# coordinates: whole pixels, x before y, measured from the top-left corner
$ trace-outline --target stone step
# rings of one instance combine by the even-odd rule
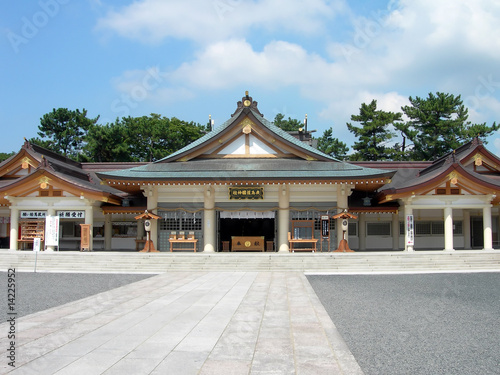
[[[446,252],[385,253],[296,253],[291,254],[271,253],[258,254],[248,253],[218,253],[214,254],[196,253],[143,253],[93,252],[89,253],[71,252],[39,253],[37,257],[37,270],[42,272],[114,272],[159,273],[169,271],[186,271],[195,270],[218,271],[290,271],[358,273],[447,271],[496,270],[500,271],[500,252],[464,251]],[[0,271],[13,267],[18,270],[34,271],[35,254],[31,252],[19,252],[1,251],[0,256]]]

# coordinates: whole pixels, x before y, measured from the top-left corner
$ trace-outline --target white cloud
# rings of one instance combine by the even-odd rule
[[[104,30],[110,30],[122,36],[146,43],[157,43],[167,38],[173,38],[186,39],[204,43],[231,37],[241,37],[257,28],[271,31],[290,32],[295,35],[306,34],[312,34],[325,31],[325,21],[332,18],[339,11],[343,8],[343,0],[326,1],[320,0],[303,1],[297,0],[257,0],[253,1],[231,0],[197,0],[183,1],[141,0],[117,10],[110,11],[107,16],[98,20],[97,29]]]
[[[255,51],[247,41],[241,39],[237,40],[233,39],[209,45],[206,49],[199,54],[194,62],[185,63],[169,75],[171,79],[177,82],[182,82],[205,89],[218,89],[229,88],[251,83],[266,88],[280,88],[293,85],[307,86],[311,80],[316,80],[318,70],[324,72],[328,69],[328,63],[318,56],[309,53],[299,45],[281,41],[271,42],[264,47],[262,51]]]
[[[205,42],[198,49],[194,58],[162,73],[163,81],[156,92],[165,100],[184,98],[191,100],[195,94],[214,90],[223,91],[250,85],[268,90],[298,89],[304,99],[319,103],[322,108],[316,115],[327,123],[334,121],[342,127],[352,114],[357,113],[361,103],[377,99],[379,109],[397,112],[408,103],[408,96],[426,96],[428,92],[442,91],[460,95],[471,108],[471,121],[483,122],[500,115],[500,74],[496,76],[500,59],[500,25],[496,20],[500,19],[500,5],[484,0],[471,1],[461,0],[428,0],[389,2],[387,8],[377,14],[357,18],[353,22],[353,32],[350,38],[331,42],[329,37],[323,37],[323,45],[307,46],[291,36],[286,40],[261,41],[262,45],[258,47],[245,37],[254,27],[283,28],[293,36],[307,29],[315,34],[327,26],[325,21],[341,10],[340,2],[333,3],[317,0],[310,2],[291,1],[287,2],[265,0],[252,2],[225,1],[232,6],[221,18],[214,11],[214,2],[198,0],[191,2],[164,2],[157,0],[143,0],[111,14],[100,22],[100,28],[108,28],[128,37],[144,40],[162,40],[167,37],[189,39]],[[122,90],[130,90],[130,86],[116,84]],[[119,80],[128,81],[126,73]],[[316,16],[319,21],[313,25]]]
[[[493,144],[495,148],[496,149],[492,150],[496,155],[500,155],[500,138],[496,138],[495,140],[494,138]]]

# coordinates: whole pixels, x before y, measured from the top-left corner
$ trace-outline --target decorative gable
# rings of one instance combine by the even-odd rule
[[[500,166],[496,158],[492,158],[490,154],[485,154],[479,151],[468,157],[464,162],[464,166],[468,169],[480,174],[489,175],[500,175]]]
[[[380,203],[383,203],[398,199],[419,196],[467,196],[491,195],[494,202],[497,202],[496,192],[500,189],[500,185],[493,181],[489,182],[471,172],[458,163],[456,163],[443,170],[439,173],[435,173],[431,178],[418,178],[399,188],[393,188],[382,191]]]
[[[196,159],[245,158],[296,158],[309,161],[324,161],[337,162],[339,161],[329,156],[301,141],[266,120],[257,108],[257,103],[247,94],[238,104],[238,108],[228,121],[208,134],[182,149],[155,163],[166,163],[176,161],[185,162]]]
[[[257,156],[264,157],[275,157],[279,152],[269,146],[265,142],[250,134],[246,134],[248,135],[243,135],[237,138],[231,143],[216,153],[224,157],[229,157],[233,156],[235,157],[244,155],[248,157],[253,157]]]
[[[0,178],[9,179],[14,179],[29,175],[31,173],[38,167],[40,163],[32,156],[24,150],[21,150],[18,154],[9,159],[0,165]]]
[[[119,198],[111,194],[81,186],[47,170],[39,168],[31,174],[25,177],[20,178],[5,186],[0,189],[3,197],[29,197],[33,198],[40,197],[55,197],[59,198],[70,197],[83,197],[113,204],[120,204]]]

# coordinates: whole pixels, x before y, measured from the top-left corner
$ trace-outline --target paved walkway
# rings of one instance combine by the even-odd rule
[[[5,349],[1,363],[1,372],[12,374],[57,374],[84,375],[97,374],[275,374],[363,374],[360,368],[304,275],[299,272],[173,272],[156,276],[84,299],[18,319],[16,327],[16,368],[8,367]],[[0,348],[9,348],[9,323],[0,324]]]

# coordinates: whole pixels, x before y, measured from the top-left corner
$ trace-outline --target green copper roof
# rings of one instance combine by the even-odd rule
[[[105,178],[117,178],[133,180],[155,180],[210,179],[217,180],[266,179],[298,179],[302,180],[313,179],[325,179],[374,178],[391,177],[393,172],[386,170],[362,167],[345,162],[331,161],[308,161],[300,159],[202,159],[183,162],[169,163],[153,163],[130,169],[99,174]]]
[[[262,116],[257,107],[257,102],[252,102],[251,107],[244,107],[239,101],[238,108],[228,121],[184,148],[162,159],[152,163],[130,169],[103,173],[98,174],[101,178],[113,180],[113,179],[149,181],[192,180],[234,181],[263,179],[272,181],[273,179],[302,181],[315,180],[377,179],[384,178],[389,178],[393,175],[392,171],[364,167],[340,161],[312,147],[279,128]],[[306,160],[300,157],[288,158],[219,158],[215,159],[201,158],[195,158],[185,161],[181,161],[183,156],[187,155],[206,144],[212,142],[246,117],[260,124],[278,139],[307,155],[312,156],[315,160]]]
[[[274,124],[263,117],[256,111],[249,108],[249,112],[264,126],[279,137],[292,144],[302,149],[319,157],[334,161],[338,161],[338,160],[312,147],[274,125]],[[161,163],[175,160],[180,155],[187,153],[192,150],[216,137],[238,120],[243,110],[238,110],[229,120],[189,145],[154,163]]]

